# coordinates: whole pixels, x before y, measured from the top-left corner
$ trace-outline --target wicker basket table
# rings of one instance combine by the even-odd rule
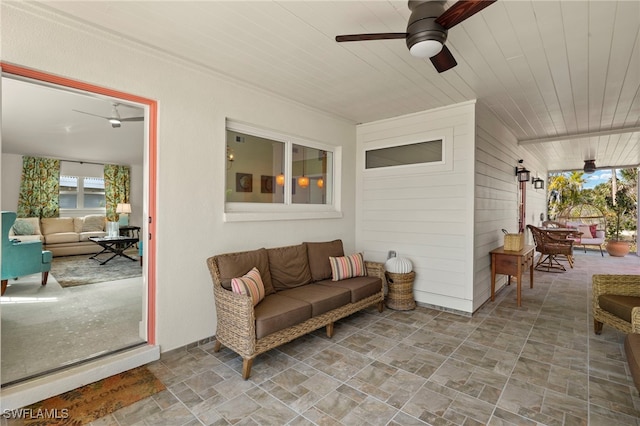
[[[406,273],[399,273],[385,272],[386,279],[388,284],[388,292],[386,302],[386,306],[391,309],[398,310],[413,310],[416,306],[413,294],[413,284],[415,276],[415,272],[412,272]]]

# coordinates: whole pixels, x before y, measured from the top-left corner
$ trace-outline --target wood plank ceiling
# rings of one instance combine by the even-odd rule
[[[368,32],[404,32],[410,12],[405,1],[336,1],[66,2],[47,1],[38,6],[71,16],[141,44],[181,58],[213,71],[360,124],[474,99],[489,107],[531,153],[544,161],[550,170],[582,169],[584,160],[595,159],[598,167],[640,165],[640,1],[505,1],[501,0],[451,30],[446,43],[460,65],[439,75],[429,61],[412,58],[403,40],[370,41],[338,44],[334,40],[335,35]]]

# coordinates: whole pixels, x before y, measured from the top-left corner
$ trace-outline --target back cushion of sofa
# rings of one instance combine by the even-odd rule
[[[41,226],[42,234],[46,236],[46,235],[50,234],[59,233],[74,232],[74,223],[73,218],[69,217],[70,218],[41,218]]]
[[[84,217],[81,233],[82,232],[99,232],[105,230],[105,220],[106,220],[104,215],[88,215]]]
[[[254,267],[258,269],[265,288],[265,295],[276,293],[273,287],[267,251],[264,247],[256,250],[244,252],[230,253],[215,256],[216,262],[220,275],[222,286],[231,291],[231,279],[243,276]]]
[[[307,251],[310,270],[313,282],[332,278],[332,272],[329,257],[340,257],[344,256],[343,242],[340,239],[332,241],[324,242],[308,242],[304,243],[307,247]]]
[[[308,264],[307,249],[306,245],[302,244],[299,245],[267,249],[269,260],[269,266],[271,273],[273,285],[276,291],[293,288],[310,283],[312,279]]]

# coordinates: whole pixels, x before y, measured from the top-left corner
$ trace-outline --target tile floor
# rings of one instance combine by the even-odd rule
[[[634,255],[623,258],[601,257],[598,253],[576,254],[576,268],[565,273],[535,273],[533,290],[525,280],[522,308],[516,308],[515,285],[506,287],[471,318],[420,307],[413,311],[402,312],[387,309],[381,314],[372,308],[336,323],[334,339],[327,339],[321,330],[260,356],[255,360],[251,378],[247,382],[240,378],[241,360],[227,348],[214,354],[212,343],[168,352],[150,367],[167,386],[166,390],[96,421],[93,425],[384,425],[640,425],[640,398],[629,374],[622,347],[623,335],[606,325],[601,336],[593,334],[590,313],[590,276],[595,273],[640,273],[640,258]]]

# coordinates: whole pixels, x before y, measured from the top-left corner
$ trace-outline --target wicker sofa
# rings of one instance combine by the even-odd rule
[[[341,239],[327,242],[312,242],[291,246],[216,255],[206,259],[212,277],[217,318],[216,342],[214,349],[217,353],[223,344],[243,358],[242,376],[246,380],[250,375],[254,358],[258,355],[322,327],[326,327],[327,336],[332,338],[334,322],[375,304],[382,313],[384,298],[384,271],[382,263],[364,262],[365,275],[334,281],[335,271],[330,262],[329,257],[340,260],[346,260]],[[238,278],[248,274],[254,268],[258,269],[264,288],[264,298],[256,304],[252,297],[232,291]]]
[[[594,334],[602,334],[603,323],[625,333],[640,333],[640,275],[592,275],[592,311],[594,322]]]

